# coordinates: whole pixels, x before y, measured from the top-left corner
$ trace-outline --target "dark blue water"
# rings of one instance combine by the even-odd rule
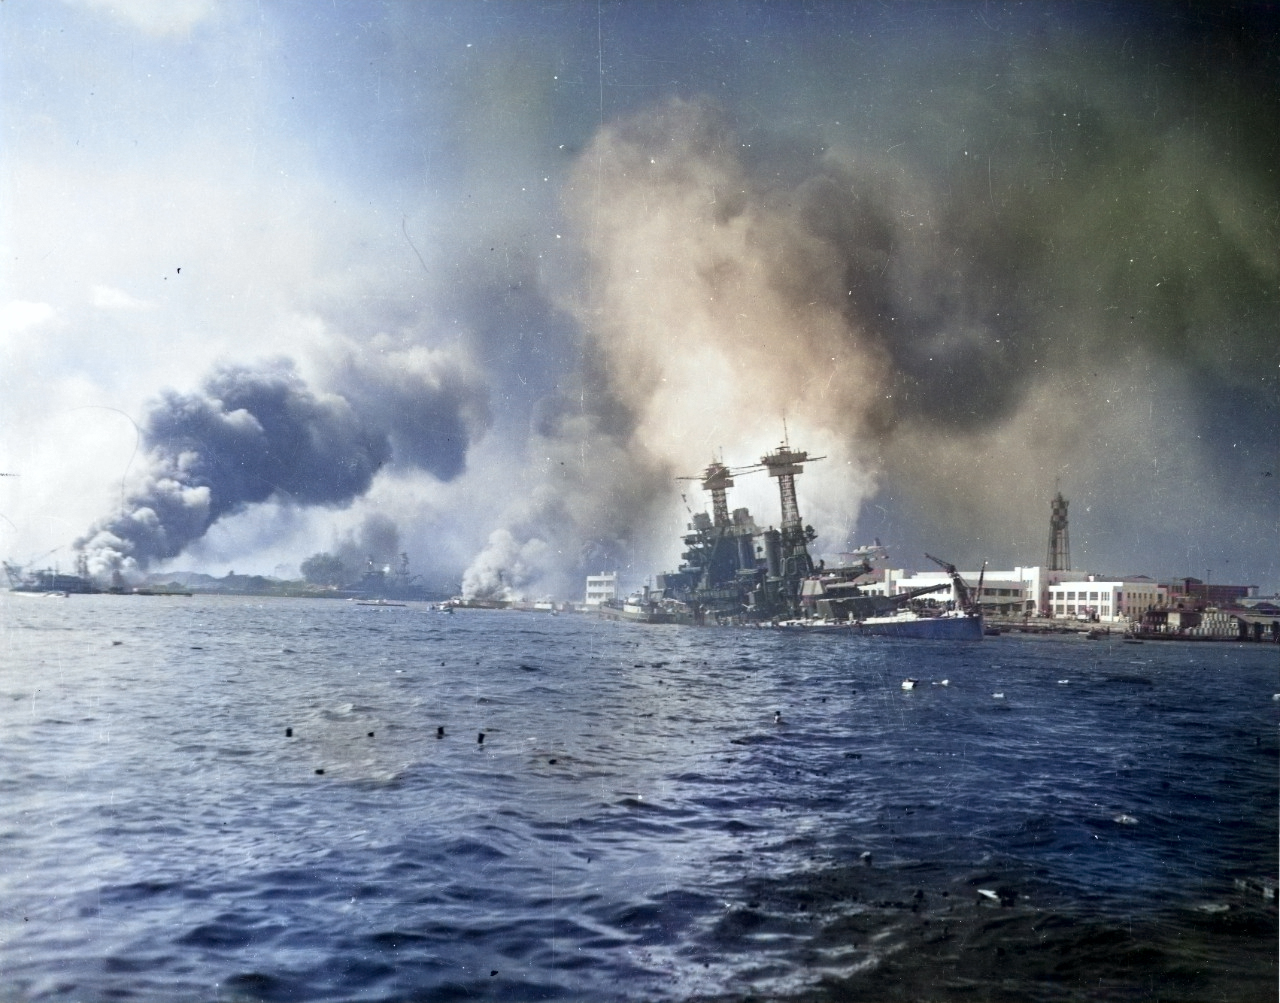
[[[1280,648],[1002,637],[967,645],[602,623],[576,616],[364,607],[331,601],[121,597],[29,598],[3,594],[0,613],[0,997],[31,1000],[676,999],[806,994],[812,998],[1276,998],[1276,903],[1261,888],[1276,876]]]

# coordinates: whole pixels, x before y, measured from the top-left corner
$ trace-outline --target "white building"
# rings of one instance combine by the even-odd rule
[[[1075,619],[1096,617],[1100,622],[1114,622],[1128,619],[1137,620],[1149,609],[1166,605],[1168,596],[1167,589],[1148,578],[1140,577],[1117,580],[1099,580],[1100,576],[1088,576],[1085,580],[1063,582],[1049,586],[1049,603],[1050,615],[1056,618]]]
[[[598,607],[603,601],[617,599],[617,572],[609,572],[587,577],[586,582],[585,605],[589,607]]]
[[[1045,574],[1042,568],[1036,567],[1017,567],[1011,570],[961,571],[960,575],[970,590],[976,593],[981,576],[982,583],[980,600],[985,613],[1020,616],[1026,613],[1034,614],[1042,601],[1041,597],[1045,584]],[[886,569],[879,573],[881,580],[863,587],[863,591],[870,594],[893,596],[924,586],[946,585],[947,589],[923,597],[937,600],[955,602],[956,598],[954,585],[948,573],[942,570],[910,573],[903,569]]]

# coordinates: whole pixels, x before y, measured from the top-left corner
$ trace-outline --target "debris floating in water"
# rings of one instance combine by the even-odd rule
[[[915,688],[917,681],[915,678],[907,678],[901,682],[901,688],[905,690],[910,690]]]
[[[293,737],[293,730],[290,726],[285,729],[285,737]]]
[[[992,694],[993,699],[1004,699],[1005,696],[1003,692],[997,692]]]
[[[437,739],[442,739],[445,735],[445,730],[443,726],[438,726],[436,735]]]
[[[485,732],[478,732],[477,743],[481,745],[485,742]]]
[[[1138,819],[1130,815],[1122,813],[1114,817],[1113,821],[1119,824],[1126,825],[1134,825],[1138,824]]]
[[[1233,883],[1236,889],[1244,893],[1260,894],[1264,900],[1274,900],[1277,896],[1277,882],[1275,878],[1264,877],[1259,879],[1245,878],[1236,878]]]

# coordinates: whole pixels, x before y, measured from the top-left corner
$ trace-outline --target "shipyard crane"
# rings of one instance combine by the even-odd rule
[[[970,590],[958,572],[956,566],[926,553],[925,556],[943,568],[952,579],[955,586],[958,603],[961,609],[967,612],[976,608],[980,611],[982,590],[985,573],[986,562],[984,561],[979,577],[976,595]]]
[[[36,557],[29,560],[28,564],[33,565],[42,560],[54,554],[63,549],[64,548],[60,545]]]

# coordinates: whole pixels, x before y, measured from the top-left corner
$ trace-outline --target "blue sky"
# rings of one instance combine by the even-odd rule
[[[392,522],[419,569],[443,581],[515,581],[523,591],[573,594],[582,569],[609,563],[636,581],[675,562],[686,511],[675,475],[695,473],[719,450],[731,464],[752,462],[782,434],[829,456],[801,479],[801,505],[829,554],[879,535],[901,565],[922,565],[922,550],[1007,566],[1042,562],[1054,483],[1070,498],[1076,565],[1280,585],[1277,476],[1277,215],[1274,19],[1254,6],[696,4],[8,2],[1,7],[0,468],[21,475],[0,482],[0,554],[71,562],[74,541],[93,538],[101,560],[138,558],[128,530],[166,498],[190,517],[152,566],[278,572]],[[254,476],[230,480],[165,408],[198,409],[235,426],[228,366],[258,402],[266,376],[287,383],[297,422],[349,420],[351,435],[374,438],[373,478],[337,498],[267,470],[286,454],[270,444],[235,461]],[[743,478],[735,496],[763,522],[777,521],[771,484]]]

